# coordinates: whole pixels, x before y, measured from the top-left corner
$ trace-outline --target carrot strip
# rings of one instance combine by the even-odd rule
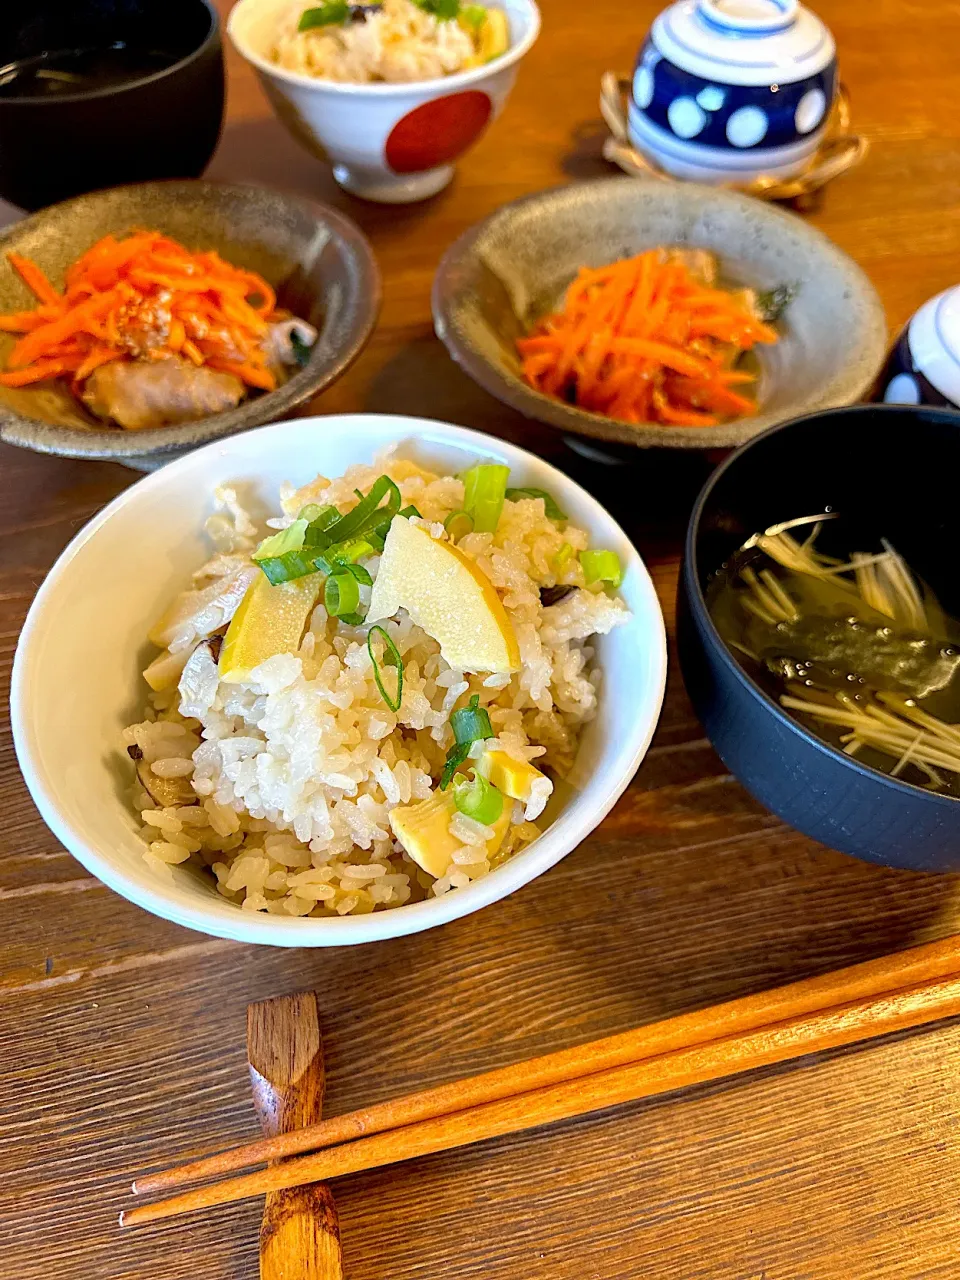
[[[42,304],[60,305],[64,299],[55,289],[43,271],[31,260],[15,252],[10,252],[7,256],[10,264]]]
[[[75,371],[74,378],[75,383],[81,383],[95,371],[99,366],[124,358],[125,352],[109,346],[101,346],[93,349]]]
[[[631,422],[657,421],[684,426],[709,426],[727,418],[756,411],[754,402],[732,388],[756,382],[754,374],[734,367],[741,353],[760,343],[775,342],[778,334],[756,316],[750,291],[728,292],[704,283],[697,257],[656,248],[599,268],[581,268],[567,289],[561,308],[540,321],[516,343],[524,379],[545,394],[572,398],[579,407]],[[220,304],[233,323],[234,350],[221,346],[218,334],[208,334],[210,356],[233,362],[251,327],[249,311],[263,315],[258,299],[247,291],[242,299],[227,293],[220,295]]]
[[[0,385],[12,388],[22,387],[36,382],[57,377],[65,373],[72,372],[75,366],[75,359],[68,356],[37,361],[28,368],[21,369],[0,373]]]
[[[263,342],[278,313],[275,290],[255,272],[228,263],[215,252],[195,252],[158,232],[146,230],[121,238],[105,236],[67,269],[64,294],[57,292],[38,265],[21,255],[9,254],[10,262],[38,298],[37,308],[0,317],[0,331],[21,335],[8,357],[5,385],[23,385],[61,374],[72,374],[77,385],[96,368],[112,360],[169,358],[173,352],[197,364],[230,369],[250,387],[270,391],[277,385]]]
[[[276,377],[270,370],[248,363],[216,358],[208,358],[206,362],[211,368],[232,373],[247,384],[266,391],[273,391],[276,387]]]

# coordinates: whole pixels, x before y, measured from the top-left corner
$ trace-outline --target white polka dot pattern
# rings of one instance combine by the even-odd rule
[[[636,105],[645,110],[651,104],[654,93],[654,74],[650,67],[642,65],[637,68],[633,83],[633,94]]]
[[[674,134],[679,138],[688,139],[695,137],[702,131],[706,124],[707,118],[705,113],[692,97],[681,97],[674,100],[669,106],[667,114],[670,126]]]
[[[732,145],[739,148],[751,147],[762,141],[768,130],[768,120],[766,115],[759,107],[751,105],[742,107],[733,113],[727,122],[726,131],[727,138]]]
[[[891,380],[884,393],[884,402],[894,404],[917,405],[921,403],[921,391],[916,379],[908,373],[900,373]]]
[[[715,112],[721,110],[724,104],[726,97],[725,91],[718,86],[710,85],[701,90],[696,97],[697,103],[706,111]]]
[[[821,88],[814,88],[805,93],[798,104],[795,115],[795,124],[799,133],[804,134],[812,132],[822,121],[826,110],[826,97]]]

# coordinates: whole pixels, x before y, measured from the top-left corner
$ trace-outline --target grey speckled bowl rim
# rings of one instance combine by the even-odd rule
[[[667,427],[656,424],[631,425],[571,406],[533,390],[515,373],[476,350],[460,323],[461,289],[458,277],[488,232],[522,208],[539,207],[541,219],[549,219],[554,206],[567,200],[574,189],[618,190],[645,185],[648,191],[660,187],[629,176],[615,176],[559,186],[523,197],[502,206],[459,237],[442,257],[433,283],[432,302],[435,331],[457,364],[484,389],[527,417],[578,435],[644,448],[710,449],[736,447],[784,421],[818,411],[847,406],[863,397],[876,378],[886,355],[888,333],[884,307],[868,275],[824,234],[793,213],[731,190],[688,183],[670,184],[668,189],[698,202],[725,203],[755,217],[790,226],[794,234],[806,239],[847,283],[864,310],[860,357],[856,364],[839,371],[832,381],[811,390],[808,398],[786,409],[765,412],[715,427]]]
[[[305,367],[278,389],[242,403],[234,410],[175,426],[129,431],[117,428],[77,429],[29,417],[0,406],[0,441],[42,453],[93,460],[131,461],[149,459],[159,463],[205,443],[284,418],[330,385],[345,372],[365,347],[379,317],[382,295],[380,274],[371,246],[361,231],[345,216],[322,203],[271,188],[247,184],[174,179],[95,191],[48,207],[12,224],[0,233],[0,259],[23,229],[41,226],[45,221],[118,192],[188,190],[193,194],[224,193],[238,198],[263,192],[300,208],[329,229],[340,256],[352,256],[358,269],[358,287],[347,303],[355,309],[345,340],[332,350],[317,351]]]
[[[885,788],[914,797],[921,795],[953,817],[959,812],[960,800],[956,796],[935,793],[866,765],[853,756],[849,756],[818,736],[774,701],[737,661],[714,623],[702,588],[699,544],[704,511],[711,496],[722,479],[738,468],[743,457],[753,445],[760,443],[760,437],[755,437],[725,459],[712,472],[699,493],[688,521],[684,541],[680,583],[681,592],[688,586],[694,603],[698,622],[706,628],[725,666],[760,705],[784,728],[798,736],[825,756],[843,763],[852,771]],[[763,440],[784,430],[796,428],[827,415],[854,421],[873,415],[915,410],[918,416],[946,421],[960,429],[960,412],[952,409],[921,405],[860,404],[841,407],[791,418],[761,432]]]

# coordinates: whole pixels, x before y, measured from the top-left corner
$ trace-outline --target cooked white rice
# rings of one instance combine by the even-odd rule
[[[558,574],[553,560],[566,542],[575,552],[587,548],[585,531],[547,519],[542,498],[506,501],[496,534],[470,533],[457,542],[493,582],[516,631],[523,666],[515,675],[472,675],[448,666],[437,643],[402,612],[384,624],[404,658],[403,698],[398,714],[389,710],[376,686],[364,628],[347,626],[316,606],[298,652],[276,656],[255,669],[249,683],[222,683],[206,638],[223,631],[251,573],[249,553],[261,533],[227,488],[206,526],[217,553],[195,576],[190,608],[155,665],[179,673],[179,685],[150,695],[143,721],[124,730],[124,744],[140,764],[135,800],[152,865],[196,861],[212,870],[220,893],[245,909],[299,917],[359,914],[441,894],[479,879],[540,834],[536,823],[553,787],[544,780],[525,806],[512,800],[511,826],[495,856],[485,856],[491,830],[458,813],[449,828],[459,845],[444,875],[435,880],[413,862],[391,833],[390,809],[432,796],[453,739],[449,714],[475,692],[489,712],[498,747],[520,761],[535,761],[562,776],[573,761],[580,727],[596,714],[598,676],[590,639],[629,618],[622,601],[597,587],[585,588],[578,557],[568,553]],[[388,454],[333,481],[322,478],[283,496],[284,517],[268,523],[282,528],[310,501],[347,510],[385,472],[397,483],[405,504],[415,504],[432,536],[444,539],[443,519],[464,504],[463,483]],[[541,605],[540,588],[560,584],[580,587],[551,608]],[[375,578],[378,557],[363,562]]]
[[[345,26],[326,26],[298,32],[299,19],[308,4],[303,0],[293,0],[280,18],[276,39],[268,57],[284,69],[319,78],[348,83],[390,82],[412,82],[442,77],[458,72],[475,62],[476,49],[469,33],[455,20],[440,20],[408,0],[385,0],[380,10],[366,13],[365,19]]]

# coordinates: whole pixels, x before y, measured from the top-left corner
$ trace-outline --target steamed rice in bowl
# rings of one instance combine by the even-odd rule
[[[341,4],[329,1],[320,7],[312,7],[308,0],[290,0],[278,15],[275,36],[267,52],[270,61],[284,70],[341,83],[403,83],[436,79],[486,64],[506,52],[509,46],[509,29],[503,10],[474,4],[459,5],[455,0],[386,0],[373,4],[354,0]]]
[[[384,475],[396,485],[401,509],[355,561],[359,601],[344,619],[330,614],[324,585],[295,643],[245,671],[237,639],[252,616],[247,593],[265,592],[263,534],[228,486],[217,490],[218,512],[206,523],[214,554],[150,633],[163,647],[146,674],[152,687],[142,721],[124,731],[124,743],[138,770],[133,802],[142,818],[146,860],[155,866],[194,861],[215,877],[219,893],[246,910],[285,916],[359,915],[445,894],[482,878],[537,838],[554,781],[573,765],[581,727],[595,717],[600,677],[590,637],[607,633],[631,617],[617,593],[609,554],[589,549],[587,533],[562,517],[547,494],[514,491],[503,501],[491,531],[470,531],[464,479],[427,470],[390,452],[333,480],[322,478],[282,494],[282,514],[267,523],[289,541],[309,516],[318,525],[356,510]],[[468,572],[517,651],[510,671],[446,660],[453,641],[413,621],[426,607],[416,598],[374,622],[373,611],[403,562],[396,549],[411,541]],[[462,724],[479,724],[485,711],[490,731],[457,746]],[[491,789],[503,802],[494,819],[470,816],[478,797],[490,815]],[[450,598],[451,625],[469,613],[462,590]],[[310,590],[303,576],[280,590]],[[451,759],[453,784],[440,788]]]

